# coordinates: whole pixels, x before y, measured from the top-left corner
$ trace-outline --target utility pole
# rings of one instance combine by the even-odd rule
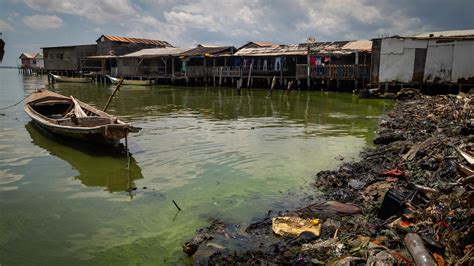
[[[308,37],[307,42],[307,79],[307,89],[310,89],[311,78],[310,73],[311,75],[311,64],[310,60],[311,54],[311,47],[315,42],[315,37]]]

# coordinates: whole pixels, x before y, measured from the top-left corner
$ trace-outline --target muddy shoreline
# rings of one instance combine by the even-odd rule
[[[473,111],[474,97],[453,95],[425,96],[413,90],[402,90],[397,97],[398,101],[393,110],[381,119],[377,137],[374,141],[377,147],[365,150],[358,162],[344,163],[335,171],[322,171],[316,174],[313,184],[315,194],[310,196],[311,203],[297,210],[278,214],[270,211],[262,218],[248,225],[228,224],[217,220],[211,221],[209,227],[198,230],[196,236],[183,245],[183,251],[192,257],[194,264],[285,264],[376,265],[411,264],[422,261],[429,263],[474,265],[474,156],[474,116]],[[277,221],[282,217],[297,221],[288,230],[300,230],[304,233],[276,233]],[[303,223],[321,230],[304,231]]]

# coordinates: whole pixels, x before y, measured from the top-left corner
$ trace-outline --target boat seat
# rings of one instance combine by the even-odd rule
[[[115,124],[117,123],[113,119],[100,117],[92,116],[94,117],[76,117],[77,121],[76,125],[73,120],[71,118],[59,119],[57,120],[57,124],[65,126],[87,127],[92,127],[106,125],[111,124]]]

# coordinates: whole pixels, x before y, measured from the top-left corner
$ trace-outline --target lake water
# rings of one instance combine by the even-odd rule
[[[371,144],[379,117],[392,107],[393,102],[380,100],[362,100],[352,94],[298,91],[290,93],[275,91],[270,98],[266,90],[243,90],[240,97],[231,89],[156,86],[148,87],[135,87],[123,86],[107,111],[143,128],[140,133],[130,135],[129,148],[133,155],[130,171],[126,171],[126,158],[81,145],[67,145],[45,136],[34,127],[23,110],[23,103],[11,108],[0,111],[0,265],[37,264],[105,264],[112,265],[145,263],[154,264],[172,264],[189,262],[180,246],[194,235],[196,229],[206,226],[210,218],[218,218],[228,222],[246,222],[264,214],[269,210],[283,210],[296,206],[298,198],[317,193],[309,187],[317,171],[336,168],[341,162],[341,156],[346,160],[354,160],[363,148]],[[49,86],[46,77],[22,77],[16,70],[0,69],[0,108],[16,103],[37,87],[45,87],[65,95],[70,95],[98,107],[103,107],[112,91],[112,87],[93,84],[71,84],[59,83]],[[176,201],[183,211],[178,212],[171,200]]]

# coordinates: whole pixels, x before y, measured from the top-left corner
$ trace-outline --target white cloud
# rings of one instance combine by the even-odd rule
[[[308,36],[315,36],[318,41],[354,39],[368,39],[384,34],[407,34],[438,29],[433,24],[440,20],[436,16],[429,17],[430,12],[422,13],[428,6],[421,4],[415,4],[408,0],[404,0],[400,3],[387,0],[276,0],[272,1],[240,0],[225,1],[219,0],[142,0],[138,1],[128,0],[22,0],[31,9],[48,14],[65,14],[81,18],[89,28],[105,33],[111,31],[130,36],[166,40],[175,45],[186,46],[202,43],[240,44],[246,41],[267,41],[277,43],[293,43],[304,42]],[[432,0],[443,4],[443,0]],[[464,27],[474,27],[474,25],[465,25]],[[444,7],[451,5],[445,2]],[[467,6],[470,0],[465,0]]]
[[[61,27],[63,22],[61,18],[57,16],[45,15],[34,15],[32,16],[25,16],[22,20],[24,24],[31,28],[40,30],[43,29],[57,29]]]
[[[4,32],[5,31],[14,31],[13,27],[5,21],[4,20],[0,20],[0,31]]]
[[[75,15],[86,18],[100,24],[115,21],[113,22],[119,21],[136,16],[138,12],[135,6],[128,0],[102,0],[98,1],[86,0],[24,0],[29,7],[35,10],[45,12],[54,12]]]

